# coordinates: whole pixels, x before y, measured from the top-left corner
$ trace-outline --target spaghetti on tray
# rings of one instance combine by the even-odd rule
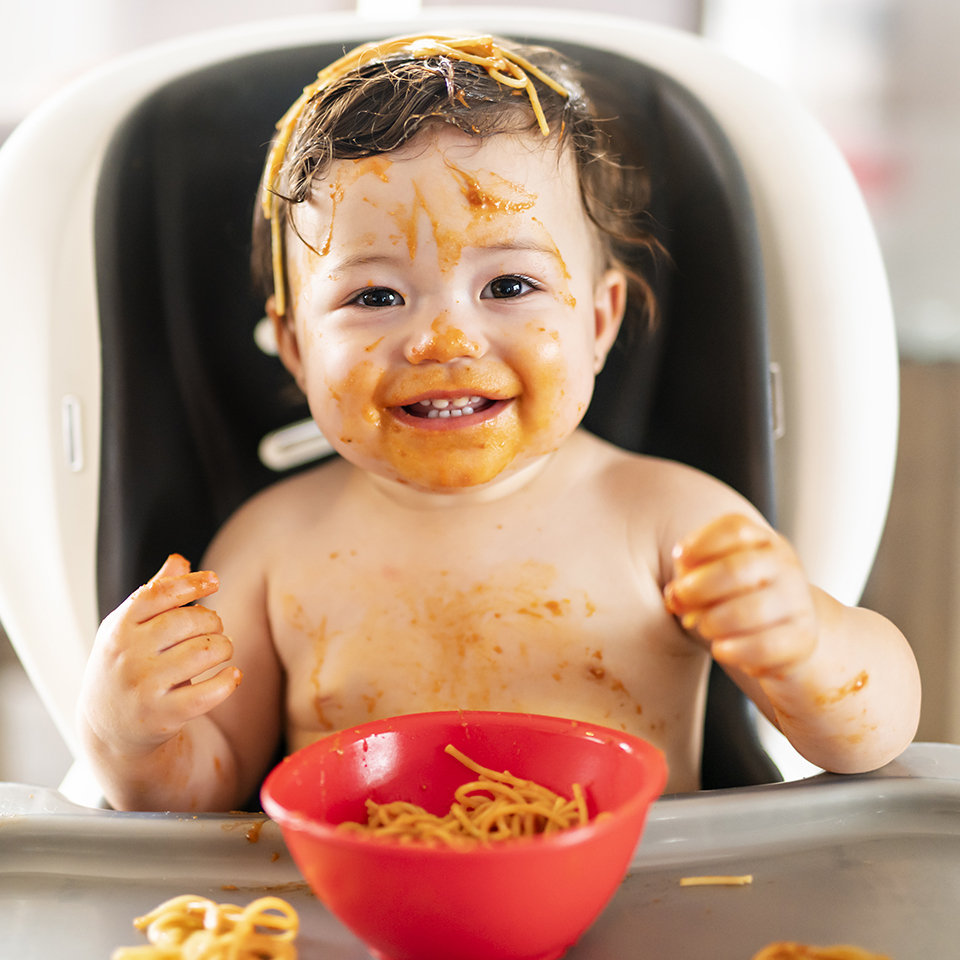
[[[853,945],[837,945],[820,947],[791,941],[781,941],[770,944],[754,956],[753,960],[892,960],[888,956],[875,953]]]
[[[295,941],[299,927],[299,918],[293,907],[280,897],[268,896],[254,900],[246,907],[217,903],[204,897],[186,894],[172,898],[134,921],[134,926],[146,934],[149,944],[117,948],[110,960],[297,960]]]

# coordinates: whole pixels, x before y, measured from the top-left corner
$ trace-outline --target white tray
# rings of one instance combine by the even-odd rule
[[[960,955],[960,747],[925,744],[912,746],[900,760],[874,775],[849,778],[823,776],[797,783],[661,799],[655,806],[625,882],[601,918],[566,957],[571,960],[747,960],[772,940],[791,939],[820,944],[853,943],[904,960],[946,960]],[[144,942],[130,921],[168,897],[189,892],[239,904],[271,892],[286,898],[301,912],[301,960],[368,960],[364,947],[317,902],[302,881],[275,825],[247,815],[194,817],[117,813],[74,806],[55,791],[7,783],[0,786],[0,959],[11,960],[107,960],[115,946]],[[749,874],[755,878],[747,887],[680,887],[683,875]]]

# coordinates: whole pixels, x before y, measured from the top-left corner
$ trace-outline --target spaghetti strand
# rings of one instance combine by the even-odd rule
[[[340,823],[340,829],[403,842],[421,842],[451,846],[475,845],[551,833],[587,824],[590,820],[585,792],[580,784],[572,784],[572,798],[566,798],[539,784],[516,776],[507,771],[497,771],[478,763],[450,744],[444,750],[477,777],[456,788],[449,812],[441,817],[407,801],[378,803],[368,798],[365,802],[367,817],[366,823],[351,821]],[[610,814],[599,814],[597,820]]]
[[[134,926],[146,935],[149,944],[117,948],[110,960],[296,960],[297,954],[294,942],[299,930],[299,918],[293,907],[285,900],[271,895],[258,898],[245,907],[227,903],[221,904],[204,897],[187,894],[169,899],[146,914],[135,919]]]
[[[360,45],[319,71],[316,80],[304,87],[302,92],[276,124],[277,131],[265,165],[261,193],[261,212],[271,223],[272,262],[276,313],[282,316],[286,313],[285,269],[283,259],[283,237],[278,186],[285,156],[300,117],[311,100],[337,80],[369,63],[403,53],[417,60],[439,55],[483,67],[493,80],[526,93],[543,137],[549,136],[550,129],[532,79],[537,80],[565,99],[571,97],[568,90],[522,56],[499,46],[491,36],[463,37],[422,34],[397,37]]]

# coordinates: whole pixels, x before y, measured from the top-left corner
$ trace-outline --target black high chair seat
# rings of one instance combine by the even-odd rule
[[[104,161],[96,194],[95,248],[102,351],[101,479],[97,555],[100,614],[111,610],[175,548],[197,562],[215,531],[246,498],[280,476],[260,461],[257,448],[265,434],[310,415],[278,360],[261,352],[252,334],[264,310],[249,281],[249,231],[258,182],[273,123],[321,66],[342,54],[342,44],[321,44],[248,55],[191,73],[160,88],[133,111],[115,134]],[[698,101],[665,74],[607,51],[553,42],[598,79],[590,90],[603,115],[616,116],[629,161],[645,168],[651,179],[653,220],[670,257],[653,275],[662,321],[653,333],[625,327],[600,378],[584,424],[593,432],[627,449],[683,461],[723,479],[775,522],[768,350],[761,261],[751,200],[738,162],[723,133]],[[758,743],[750,705],[721,671],[714,667],[708,699],[702,776],[704,788],[768,782],[780,775]]]

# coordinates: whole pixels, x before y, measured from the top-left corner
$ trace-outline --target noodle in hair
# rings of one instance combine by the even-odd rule
[[[261,196],[261,213],[271,224],[272,262],[276,309],[279,316],[286,313],[282,229],[277,188],[283,161],[298,120],[311,99],[341,77],[370,63],[401,53],[416,59],[441,56],[482,66],[496,82],[526,93],[543,136],[550,133],[532,77],[536,79],[563,97],[569,97],[569,91],[519,54],[502,48],[491,36],[461,37],[441,35],[411,35],[360,45],[320,71],[315,81],[305,87],[302,93],[276,124],[277,133],[268,156],[264,172]]]

